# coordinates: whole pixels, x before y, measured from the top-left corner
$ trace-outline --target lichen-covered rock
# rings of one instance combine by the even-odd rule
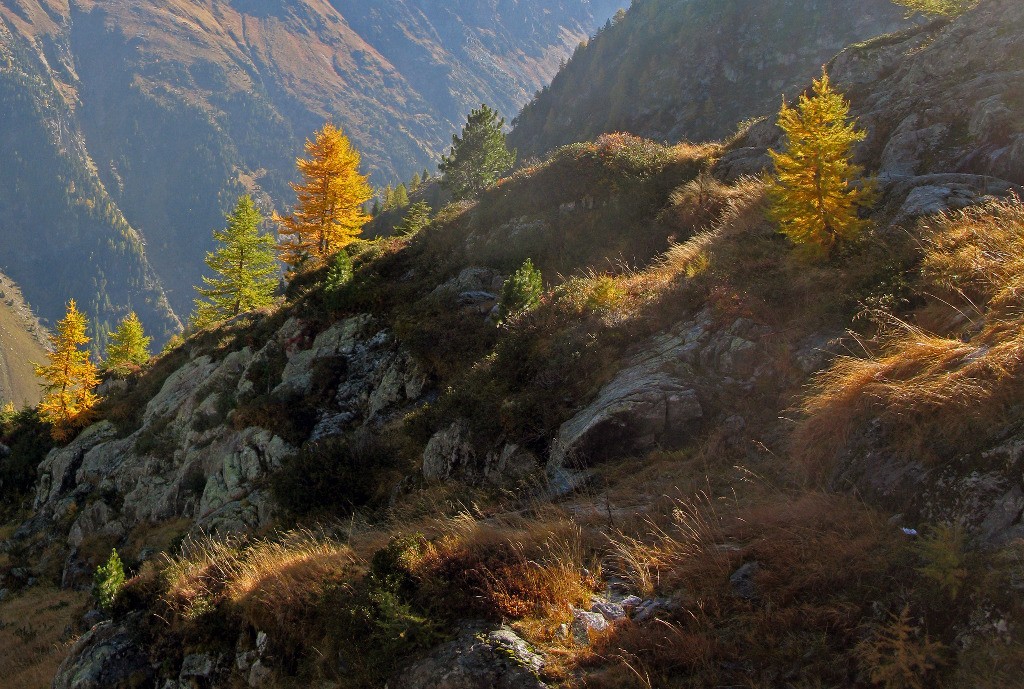
[[[276,396],[284,398],[299,398],[311,393],[315,377],[315,366],[317,362],[342,356],[352,352],[360,335],[370,322],[369,316],[362,315],[339,321],[317,335],[309,349],[288,350],[288,359],[280,382],[274,390]]]
[[[387,684],[387,689],[544,689],[547,685],[538,678],[545,660],[528,644],[510,629],[503,627],[497,630],[477,633],[471,631],[464,633],[456,640],[437,649],[427,658],[417,662],[391,679]]]
[[[751,390],[756,380],[770,368],[765,348],[759,343],[769,330],[743,317],[726,326],[715,325],[709,311],[703,311],[693,318],[646,342],[610,382],[601,389],[596,399],[561,426],[552,447],[548,464],[549,474],[556,468],[586,466],[612,458],[647,452],[656,448],[675,445],[690,437],[721,405],[720,398]]]
[[[52,689],[134,689],[151,684],[155,677],[155,673],[138,641],[137,635],[133,628],[139,617],[133,616],[128,621],[117,623],[109,621],[98,624],[78,640],[60,666],[52,683]]]
[[[468,437],[468,432],[463,423],[455,422],[448,428],[434,434],[427,443],[423,455],[423,476],[428,481],[442,481],[452,477],[462,468],[475,466],[476,457],[476,449]]]
[[[904,457],[883,449],[885,435],[878,422],[869,424],[853,437],[838,460],[831,478],[832,488],[839,490],[855,489],[860,496],[895,513],[902,514],[902,523],[920,528],[943,523],[958,525],[979,543],[994,544],[1006,543],[1024,536],[1024,435],[1013,433],[1001,440],[996,440],[986,449],[970,452],[953,448],[949,454],[926,461],[917,457]],[[982,438],[973,444],[985,444]]]

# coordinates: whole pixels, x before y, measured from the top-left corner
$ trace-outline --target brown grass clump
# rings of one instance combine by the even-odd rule
[[[440,536],[427,543],[418,559],[410,568],[412,576],[419,583],[421,601],[428,606],[430,600],[443,601],[440,607],[448,609],[449,614],[460,609],[498,619],[519,619],[529,617],[540,617],[561,621],[570,619],[570,607],[584,604],[593,592],[596,581],[585,565],[586,551],[580,530],[569,521],[556,515],[538,519],[515,517],[484,521],[464,514],[447,521]]]
[[[65,631],[80,613],[88,593],[37,588],[22,595],[6,600],[0,604],[0,689],[41,689],[49,687],[59,665],[74,639],[65,635]]]
[[[646,532],[636,537],[621,531],[612,538],[611,557],[617,573],[631,584],[641,595],[652,596],[672,582],[677,583],[683,571],[699,561],[702,567],[712,566],[712,577],[726,575],[729,557],[722,557],[722,551],[718,549],[724,538],[721,521],[717,513],[715,502],[705,494],[701,494],[692,501],[675,500],[667,525],[659,524],[652,516],[646,519]]]
[[[587,669],[587,687],[646,687],[773,686],[773,668],[787,668],[794,686],[804,686],[800,681],[821,681],[824,686],[851,686],[858,666],[851,652],[873,612],[871,602],[900,594],[890,583],[904,565],[906,550],[883,516],[849,499],[819,493],[791,494],[771,493],[743,500],[710,500],[705,495],[693,501],[676,501],[668,517],[650,516],[646,532],[635,535],[618,534],[613,540],[612,557],[617,573],[624,573],[636,587],[647,587],[645,594],[672,598],[678,607],[663,611],[655,622],[620,624],[590,651],[576,654],[576,662]],[[752,565],[753,597],[740,596],[729,578],[745,564]]]
[[[840,357],[829,370],[819,375],[800,408],[807,418],[795,435],[794,452],[812,472],[821,470],[827,459],[848,444],[851,435],[867,418],[879,418],[889,438],[889,449],[903,456],[940,457],[951,448],[961,448],[1007,422],[1024,388],[1024,314],[1019,307],[1024,276],[1024,208],[1017,199],[984,205],[936,220],[924,226],[924,277],[939,293],[936,300],[960,318],[946,318],[947,322],[960,323],[958,332],[932,333],[898,320],[878,338],[866,357]],[[928,315],[935,321],[935,304]]]
[[[249,623],[260,629],[299,633],[297,628],[328,589],[352,577],[357,569],[357,561],[350,548],[325,535],[302,530],[288,532],[276,539],[218,541],[211,538],[187,541],[180,557],[168,559],[163,573],[167,583],[164,601],[175,616],[188,620],[194,620],[224,604],[234,605]]]
[[[958,295],[980,315],[1017,318],[1021,316],[1021,298],[1024,293],[1024,204],[1018,198],[1007,201],[994,201],[925,223],[924,230],[926,254],[923,269],[925,278],[951,295]]]

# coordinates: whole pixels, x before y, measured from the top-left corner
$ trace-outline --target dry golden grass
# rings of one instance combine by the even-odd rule
[[[923,269],[925,278],[951,295],[960,295],[981,314],[988,310],[988,316],[1020,318],[1024,285],[1024,205],[1017,197],[1007,201],[994,201],[927,222],[923,228],[924,242],[926,253]]]
[[[584,604],[594,591],[598,569],[589,559],[581,530],[562,511],[552,510],[545,514],[511,515],[485,521],[464,513],[437,524],[438,534],[427,543],[420,558],[411,567],[413,576],[420,581],[423,597],[451,601],[452,610],[462,609],[504,619],[544,618],[556,625],[570,619],[570,607]]]
[[[893,439],[889,449],[903,455],[933,456],[935,446],[958,447],[987,429],[998,428],[1024,389],[1024,317],[1020,299],[1024,276],[1024,209],[1018,199],[985,205],[935,220],[924,226],[924,276],[941,293],[935,300],[969,324],[957,333],[937,334],[895,319],[888,331],[879,336],[866,357],[839,357],[830,369],[820,374],[800,407],[806,418],[794,436],[794,454],[811,476],[821,475],[836,452],[847,445],[851,433],[870,417],[880,418]],[[928,313],[930,320],[937,320],[935,302]]]
[[[651,596],[662,590],[667,578],[675,578],[681,568],[698,558],[709,564],[721,565],[719,574],[727,574],[728,558],[723,559],[718,548],[724,540],[716,503],[706,494],[701,494],[691,500],[674,500],[667,526],[660,524],[652,516],[646,519],[644,532],[633,535],[620,530],[611,538],[611,560],[618,575],[628,581],[642,595]]]
[[[80,612],[88,594],[78,592],[36,588],[23,595],[17,596],[0,604],[0,689],[41,689],[49,687],[56,670],[74,639],[65,636],[65,631]]]
[[[304,530],[288,532],[275,539],[217,541],[211,538],[187,541],[183,546],[181,557],[167,559],[163,571],[166,582],[165,602],[173,614],[184,619],[194,619],[225,603],[236,605],[247,620],[259,628],[291,631],[292,624],[298,624],[328,589],[353,577],[358,569],[358,561],[349,547],[326,535]]]

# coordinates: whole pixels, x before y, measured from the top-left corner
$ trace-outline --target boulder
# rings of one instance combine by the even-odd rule
[[[609,623],[605,616],[598,612],[589,612],[581,610],[573,610],[573,620],[570,628],[573,640],[577,645],[584,646],[589,646],[592,642],[592,638],[591,634],[595,632],[603,632],[609,628]]]
[[[138,639],[136,627],[140,620],[137,612],[125,621],[117,623],[109,621],[98,624],[80,638],[74,645],[58,669],[52,684],[53,689],[132,689],[153,684],[155,674]]]
[[[492,631],[475,633],[471,631],[464,632],[458,639],[438,648],[427,658],[415,663],[391,679],[387,684],[388,689],[545,689],[547,685],[538,676],[544,665],[544,659],[527,643],[506,626]]]
[[[315,380],[315,366],[318,361],[345,356],[351,353],[355,347],[358,339],[370,322],[370,317],[361,315],[339,321],[317,335],[309,348],[295,351],[287,350],[288,358],[280,383],[274,388],[273,395],[283,398],[300,398],[311,393]]]
[[[539,460],[533,453],[515,444],[506,444],[501,449],[490,452],[486,458],[483,471],[485,479],[497,485],[513,485],[527,480],[536,472],[539,466]]]
[[[468,432],[463,423],[455,422],[448,428],[433,435],[428,442],[423,453],[423,476],[428,481],[444,481],[456,474],[458,470],[473,466],[476,459],[476,450],[468,438]]]

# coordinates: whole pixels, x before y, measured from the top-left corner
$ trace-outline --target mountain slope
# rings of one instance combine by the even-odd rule
[[[772,117],[725,143],[663,145],[619,133],[568,146],[486,191],[477,202],[449,206],[420,234],[354,244],[354,279],[342,288],[311,272],[292,285],[290,302],[200,332],[109,391],[95,423],[37,467],[30,518],[13,530],[0,571],[11,590],[86,586],[115,546],[134,574],[108,615],[90,611],[52,686],[70,689],[89,676],[102,685],[306,686],[315,681],[346,689],[399,688],[702,686],[875,686],[879,667],[904,686],[1015,687],[1024,665],[1024,617],[1020,589],[1022,394],[1019,288],[1024,278],[1020,151],[1024,103],[1019,97],[1024,8],[1017,0],[984,0],[975,12],[848,48],[829,66],[871,133],[856,155],[879,176],[871,230],[827,261],[808,262],[766,217],[767,184],[758,177],[780,135]],[[547,286],[537,305],[496,327],[491,313],[504,279],[528,257],[543,271]],[[996,162],[1007,180],[971,166],[980,159]]]
[[[543,154],[555,147],[608,132],[625,131],[657,140],[711,140],[729,135],[741,120],[775,111],[782,93],[791,96],[821,65],[850,43],[878,36],[906,25],[901,10],[887,0],[852,3],[841,0],[800,0],[766,3],[749,0],[643,0],[633,3],[623,20],[600,32],[594,40],[576,52],[563,71],[517,116],[510,139],[523,156]]]
[[[0,274],[0,406],[9,402],[18,407],[36,404],[40,398],[39,379],[35,376],[33,363],[44,363],[47,351],[45,332],[24,302],[16,285],[4,276]]]
[[[182,317],[188,314],[212,231],[240,192],[254,192],[266,212],[290,202],[289,182],[302,141],[329,118],[342,126],[364,154],[364,167],[380,184],[431,165],[470,105],[487,98],[512,111],[553,73],[560,58],[602,20],[595,12],[611,12],[606,3],[537,1],[465,7],[465,17],[433,3],[329,3],[323,0],[166,2],[8,1],[0,3],[0,42],[33,84],[13,84],[6,106],[21,108],[31,92],[40,105],[4,120],[0,136],[21,143],[21,151],[7,150],[3,159],[24,160],[17,182],[0,189],[0,205],[29,206],[27,199],[48,199],[24,215],[7,216],[8,238],[1,261],[45,319],[55,319],[68,295],[88,304],[99,334],[129,307],[136,309],[159,341],[178,324],[167,303]],[[89,195],[94,218],[73,233],[75,246],[44,261],[56,271],[43,282],[27,263],[28,245],[16,240],[28,227],[57,228],[87,221],[68,219],[81,195]],[[90,277],[77,278],[72,256],[90,256],[97,265]],[[69,191],[70,172],[56,185],[52,172],[64,166],[76,168],[75,190]],[[122,266],[102,256],[110,247],[127,257]],[[46,145],[40,132],[49,124],[55,126]],[[437,73],[458,62],[447,76]]]
[[[0,22],[0,161],[0,268],[21,286],[38,314],[51,322],[63,315],[66,299],[76,298],[93,323],[101,344],[104,330],[129,308],[136,309],[158,339],[180,328],[157,277],[147,261],[142,237],[130,226],[100,180],[59,78],[68,65],[47,60],[34,42],[11,32],[6,24]]]

